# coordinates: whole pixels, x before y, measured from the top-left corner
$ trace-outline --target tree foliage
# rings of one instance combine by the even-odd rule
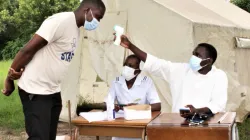
[[[12,59],[20,48],[31,38],[34,33],[39,27],[41,24],[47,17],[59,12],[74,11],[79,5],[79,0],[0,0],[0,55],[0,59]]]
[[[232,0],[232,4],[233,3],[244,10],[250,13],[250,0]]]

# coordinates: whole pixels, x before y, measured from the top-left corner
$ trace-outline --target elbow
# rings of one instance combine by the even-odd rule
[[[161,103],[159,103],[159,108],[158,106],[157,111],[161,111]]]
[[[151,111],[161,111],[161,103],[157,103],[155,104],[151,104]]]
[[[208,113],[216,114],[220,112],[225,112],[225,110],[226,112],[225,107],[220,106],[216,105],[218,106],[214,105],[210,105],[212,106],[207,107],[209,111]]]
[[[147,59],[148,54],[146,52],[145,54],[142,58],[142,61],[145,63]]]

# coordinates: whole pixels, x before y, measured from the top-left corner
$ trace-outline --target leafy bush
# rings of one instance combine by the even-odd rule
[[[30,38],[39,27],[44,20],[48,17],[54,14],[59,12],[72,11],[79,6],[79,0],[22,0],[0,0],[1,5],[0,6],[0,60],[12,59],[18,51]]]
[[[250,13],[250,0],[232,0],[232,4],[233,3],[244,10]]]
[[[22,38],[18,38],[12,41],[8,41],[4,49],[1,51],[2,57],[4,60],[8,60],[14,58],[16,54],[20,49],[23,45],[24,44],[26,43],[26,39]]]

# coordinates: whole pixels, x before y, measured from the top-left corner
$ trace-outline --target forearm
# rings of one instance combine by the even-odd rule
[[[212,113],[212,111],[207,107],[203,107],[205,108],[198,108],[196,109],[196,113]]]
[[[161,111],[161,103],[157,103],[153,104],[149,104],[151,105],[151,111]]]
[[[145,52],[141,50],[133,44],[131,43],[130,42],[129,48],[132,52],[144,62],[145,62],[147,57],[147,53],[145,53]]]
[[[48,42],[43,38],[40,36],[36,34],[33,37],[16,55],[11,66],[11,68],[18,72],[19,71],[23,68],[31,61],[33,57],[36,53],[38,51],[42,48],[47,45]]]
[[[33,53],[29,51],[25,51],[25,49],[21,49],[17,54],[14,59],[12,63],[11,68],[15,70],[15,71],[19,71],[27,65],[32,59],[35,53]]]

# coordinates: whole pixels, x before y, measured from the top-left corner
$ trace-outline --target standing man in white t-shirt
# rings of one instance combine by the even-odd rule
[[[87,30],[93,30],[97,28],[100,21],[103,17],[106,9],[102,0],[83,0],[77,10],[73,12],[64,12],[56,14],[46,19],[42,24],[31,40],[19,51],[14,59],[10,70],[5,82],[5,86],[2,92],[8,96],[14,91],[14,80],[20,79],[18,82],[19,92],[20,98],[23,106],[23,110],[25,118],[25,123],[26,131],[29,137],[28,140],[55,140],[58,121],[62,107],[61,94],[60,96],[61,86],[60,88],[61,81],[64,76],[73,57],[75,51],[78,46],[79,33],[79,29],[82,25]]]
[[[126,48],[130,49],[135,55],[145,62],[143,70],[147,71],[151,74],[160,77],[169,83],[172,97],[172,112],[178,113],[180,109],[185,107],[189,108],[191,112],[186,114],[181,114],[182,117],[187,117],[200,113],[214,113],[226,111],[225,110],[227,99],[228,78],[225,72],[217,68],[213,65],[217,58],[217,51],[212,45],[205,43],[198,44],[198,45],[194,50],[191,57],[189,63],[174,63],[166,60],[160,59],[144,52],[131,43],[126,36],[121,36],[121,45]]]

